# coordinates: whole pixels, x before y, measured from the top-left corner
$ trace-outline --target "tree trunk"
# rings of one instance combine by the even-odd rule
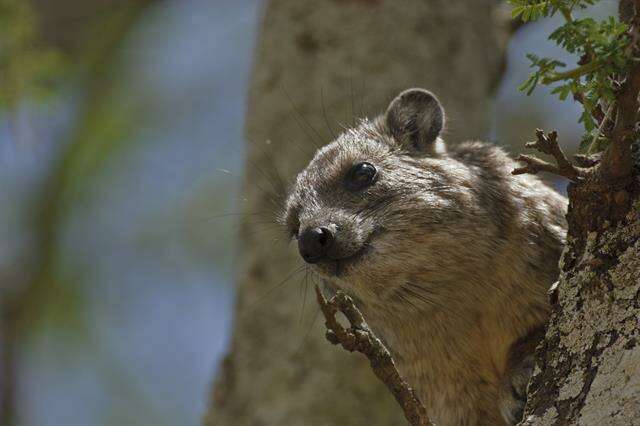
[[[358,354],[349,354],[325,342],[321,320],[309,327],[318,310],[310,293],[303,327],[299,324],[303,302],[298,286],[304,282],[304,271],[270,292],[301,264],[293,245],[287,245],[284,229],[276,243],[260,221],[272,220],[280,207],[269,185],[282,190],[280,178],[288,181],[305,166],[318,146],[328,143],[341,125],[349,125],[355,117],[376,116],[400,90],[418,85],[435,91],[443,102],[452,124],[448,140],[482,137],[487,132],[489,101],[503,69],[508,23],[494,0],[408,0],[400,2],[388,0],[271,0],[266,7],[251,85],[246,133],[249,140],[243,199],[237,282],[237,302],[231,350],[223,362],[205,421],[207,425],[315,424],[346,425],[387,425],[404,423],[402,413],[387,390],[375,378],[365,358]]]
[[[525,425],[640,425],[640,249],[640,180],[637,168],[632,178],[617,184],[598,188],[588,184],[569,185],[568,241],[560,263],[561,271],[558,287],[550,295],[553,308],[545,339],[538,349],[536,368],[529,387],[529,398],[525,412]]]

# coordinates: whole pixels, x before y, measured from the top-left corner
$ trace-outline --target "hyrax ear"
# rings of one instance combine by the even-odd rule
[[[424,89],[414,88],[402,92],[391,102],[385,114],[385,122],[392,136],[403,148],[413,151],[428,153],[437,153],[436,141],[444,125],[444,111],[438,99],[430,92]]]

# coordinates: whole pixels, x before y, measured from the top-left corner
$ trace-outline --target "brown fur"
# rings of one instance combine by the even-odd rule
[[[497,425],[517,422],[531,368],[531,356],[549,309],[545,293],[558,274],[557,265],[564,238],[566,200],[531,175],[511,176],[515,163],[498,147],[474,141],[447,150],[438,135],[445,119],[436,98],[424,90],[403,92],[391,105],[387,113],[372,122],[366,120],[317,152],[308,167],[300,173],[287,199],[285,219],[293,236],[310,227],[327,226],[336,237],[324,260],[313,266],[333,284],[355,298],[370,324],[391,350],[402,376],[415,387],[431,418],[439,425]],[[379,169],[376,183],[358,193],[348,189],[343,181],[354,164],[365,161]]]

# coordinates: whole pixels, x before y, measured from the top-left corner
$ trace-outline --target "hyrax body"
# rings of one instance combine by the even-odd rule
[[[447,148],[439,136],[444,124],[444,113],[438,100],[426,90],[412,89],[401,93],[389,106],[385,114],[348,131],[317,152],[310,164],[299,174],[286,202],[285,222],[298,243],[301,256],[336,287],[353,296],[373,330],[382,338],[392,353],[403,378],[415,388],[431,419],[439,425],[489,425],[514,424],[521,416],[534,350],[550,308],[545,294],[558,275],[557,266],[565,233],[566,199],[531,175],[511,176],[515,163],[498,147],[474,141]]]

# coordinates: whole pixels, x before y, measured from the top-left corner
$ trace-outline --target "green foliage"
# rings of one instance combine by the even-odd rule
[[[565,19],[565,23],[551,33],[549,39],[570,53],[579,57],[578,67],[565,71],[566,64],[551,58],[541,58],[532,54],[527,55],[534,70],[524,83],[518,87],[529,96],[539,84],[553,86],[551,93],[557,95],[560,100],[566,100],[571,94],[573,99],[579,99],[584,108],[579,121],[583,124],[586,133],[582,145],[583,149],[590,150],[606,146],[606,141],[601,141],[600,129],[594,115],[598,111],[600,115],[614,102],[618,77],[623,74],[631,62],[628,48],[631,41],[629,34],[629,26],[613,17],[600,21],[589,18],[574,19],[571,12],[577,8],[582,9],[594,4],[598,0],[509,0],[513,7],[512,16],[525,21],[531,21],[560,12]]]
[[[530,95],[542,79],[549,75],[551,75],[557,71],[555,71],[557,67],[565,67],[566,64],[562,62],[548,58],[541,58],[534,54],[527,54],[526,56],[531,62],[531,67],[536,67],[539,69],[530,75],[527,80],[518,87],[520,91],[525,91],[527,95]]]
[[[60,54],[56,50],[42,46],[36,30],[36,21],[28,2],[24,0],[0,0],[0,108],[13,108],[17,101],[25,96],[41,98],[51,95],[54,81],[61,75],[63,61]]]
[[[576,8],[585,8],[596,3],[598,0],[548,0],[544,1],[538,0],[510,0],[509,3],[513,6],[512,13],[512,18],[518,18],[525,22],[536,20],[542,17],[548,17],[554,15],[556,12],[564,10],[570,10]]]

